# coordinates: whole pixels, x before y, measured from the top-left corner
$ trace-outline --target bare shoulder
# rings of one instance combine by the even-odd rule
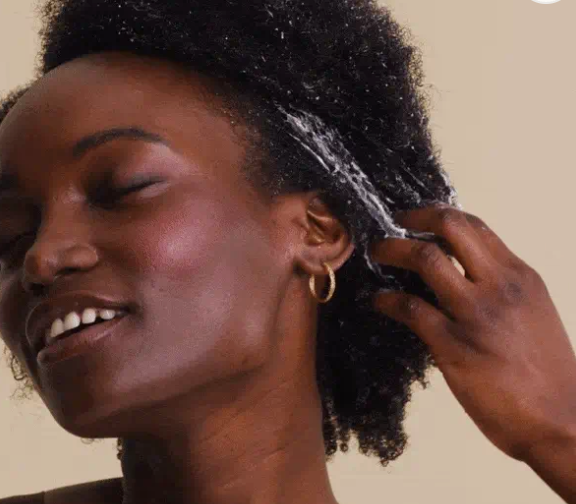
[[[0,504],[121,504],[122,500],[122,478],[115,478],[79,484],[58,488],[39,493],[19,496],[15,496],[4,499],[0,499]]]

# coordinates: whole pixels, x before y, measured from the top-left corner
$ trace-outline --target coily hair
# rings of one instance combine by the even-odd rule
[[[461,207],[446,172],[442,169],[429,129],[430,98],[425,89],[421,51],[411,40],[410,32],[395,21],[388,9],[371,0],[51,0],[41,5],[41,46],[35,80],[68,61],[93,53],[121,51],[173,61],[211,78],[216,93],[250,134],[248,152],[242,171],[260,194],[270,198],[291,192],[316,191],[345,227],[356,246],[352,256],[337,273],[337,289],[330,303],[319,304],[316,369],[323,410],[323,431],[327,461],[339,450],[348,451],[351,434],[357,438],[361,454],[376,456],[384,467],[406,450],[405,412],[415,381],[427,388],[427,370],[436,366],[428,348],[419,337],[406,326],[373,309],[373,298],[380,288],[392,288],[414,294],[438,307],[437,297],[416,272],[375,264],[367,254],[371,243],[386,237],[419,237],[394,223],[392,215],[397,211],[424,207],[438,201]],[[8,94],[0,106],[1,121],[35,81]],[[15,378],[30,392],[33,386],[26,371],[13,354],[8,357]]]

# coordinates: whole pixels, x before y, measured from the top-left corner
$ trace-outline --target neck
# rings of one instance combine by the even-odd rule
[[[171,425],[170,435],[151,439],[124,438],[124,453],[122,460],[124,504],[337,504],[331,488],[327,471],[322,430],[322,415],[320,399],[316,385],[307,378],[296,379],[290,377],[277,386],[251,395],[250,403],[232,408],[221,407],[199,421],[197,416],[193,427],[177,430]]]

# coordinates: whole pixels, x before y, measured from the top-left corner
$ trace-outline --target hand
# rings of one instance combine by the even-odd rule
[[[525,461],[528,452],[538,443],[561,440],[563,436],[576,435],[576,356],[560,317],[539,274],[511,252],[501,240],[481,219],[445,204],[441,204],[396,215],[396,222],[408,229],[430,232],[445,239],[450,248],[450,252],[466,271],[464,277],[449,257],[438,245],[417,240],[387,238],[373,245],[371,255],[378,263],[415,271],[434,292],[443,311],[439,310],[419,297],[400,292],[378,293],[373,301],[375,309],[406,325],[428,345],[438,367],[456,398],[487,438],[497,447],[512,458]]]

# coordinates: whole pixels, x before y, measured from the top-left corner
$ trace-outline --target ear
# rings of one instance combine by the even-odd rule
[[[299,268],[309,275],[327,276],[327,272],[322,263],[326,262],[336,272],[347,261],[354,251],[354,245],[349,234],[341,223],[330,211],[326,205],[315,192],[307,194],[305,201],[304,213],[301,217],[300,224],[305,230],[301,247],[297,260]]]

